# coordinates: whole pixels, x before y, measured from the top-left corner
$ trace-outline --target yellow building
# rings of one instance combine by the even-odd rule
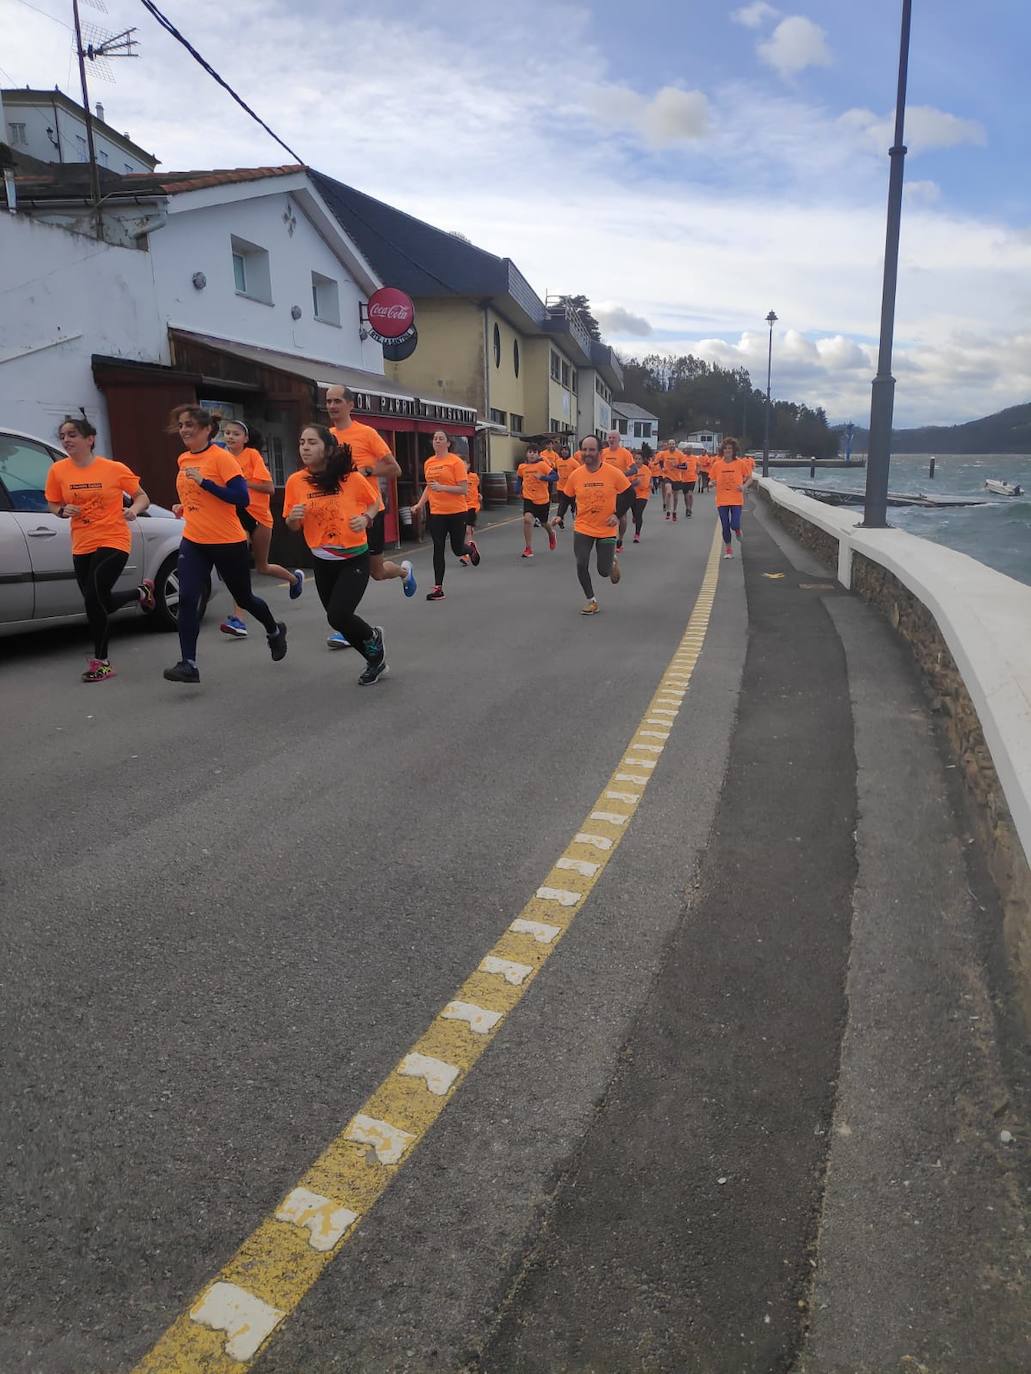
[[[511,260],[488,253],[456,235],[436,228],[321,174],[314,175],[325,200],[385,283],[405,291],[415,301],[418,344],[409,358],[385,364],[386,375],[417,396],[423,390],[476,409],[480,418],[478,465],[482,470],[511,470],[522,458],[528,436],[565,435],[575,442],[588,394],[592,420],[599,376],[608,392],[621,388],[622,375],[612,350],[592,340],[578,318],[558,303],[544,304]]]

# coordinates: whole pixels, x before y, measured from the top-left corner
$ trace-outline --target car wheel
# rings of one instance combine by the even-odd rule
[[[153,614],[153,620],[156,627],[163,630],[172,631],[177,630],[180,593],[179,584],[177,555],[171,555],[161,566],[155,580],[155,588],[156,608]],[[209,582],[202,597],[198,617],[203,621],[211,591]]]

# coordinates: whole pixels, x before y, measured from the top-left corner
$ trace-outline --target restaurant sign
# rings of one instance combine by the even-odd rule
[[[398,362],[413,352],[417,342],[414,303],[407,294],[395,287],[382,287],[371,295],[365,308],[368,328],[372,338],[383,346],[385,357]]]

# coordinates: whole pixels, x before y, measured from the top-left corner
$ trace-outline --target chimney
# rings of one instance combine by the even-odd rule
[[[104,108],[102,103],[97,102],[96,109],[96,114],[99,121],[104,122]]]

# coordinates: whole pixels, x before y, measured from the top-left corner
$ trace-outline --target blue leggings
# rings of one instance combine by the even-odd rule
[[[277,623],[267,603],[252,592],[250,577],[250,555],[247,540],[225,544],[199,544],[184,538],[179,547],[178,568],[180,597],[178,615],[178,627],[182,660],[195,663],[200,621],[200,604],[209,584],[212,568],[218,571],[236,605],[248,611],[263,624],[268,634],[276,633]]]
[[[721,522],[725,546],[731,546],[731,529],[740,533],[742,507],[738,505],[725,505],[716,507]]]

